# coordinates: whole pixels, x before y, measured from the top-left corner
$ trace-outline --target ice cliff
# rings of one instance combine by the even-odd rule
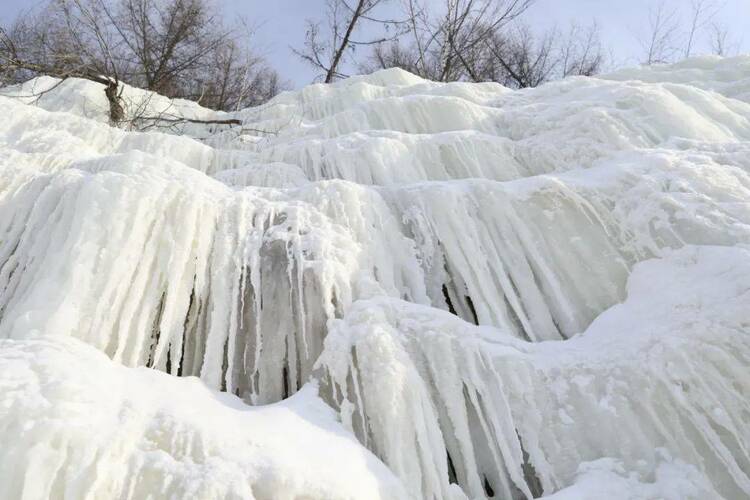
[[[596,78],[573,78],[515,92],[495,84],[433,83],[396,69],[282,94],[261,107],[237,111],[243,126],[170,125],[141,131],[110,127],[101,86],[70,79],[36,99],[32,95],[56,83],[45,77],[0,92],[0,498],[519,499],[550,495],[554,498],[748,498],[750,490],[750,57],[692,59],[676,65],[626,70]],[[212,119],[226,115],[128,87],[127,101],[154,114]]]

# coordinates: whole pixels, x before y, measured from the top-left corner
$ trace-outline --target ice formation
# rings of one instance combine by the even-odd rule
[[[29,95],[56,82],[46,77],[0,91],[0,420],[0,498],[427,498],[742,498],[750,495],[750,87],[750,57],[691,59],[675,66],[626,70],[597,78],[574,78],[515,92],[495,84],[433,83],[396,69],[285,93],[265,105],[233,113],[242,127],[186,125],[140,131],[108,127],[105,94],[92,82],[67,80],[37,100]],[[216,112],[128,87],[125,97],[157,114],[213,119]]]

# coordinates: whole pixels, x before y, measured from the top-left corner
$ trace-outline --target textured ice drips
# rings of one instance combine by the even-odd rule
[[[86,338],[95,330],[100,339],[95,343],[130,365],[147,363],[166,368],[166,351],[175,374],[179,369],[185,328],[192,329],[188,336],[216,340],[211,370],[202,372],[217,384],[232,361],[221,361],[224,342],[233,342],[233,334],[213,336],[207,332],[247,327],[244,308],[259,309],[261,298],[254,295],[262,275],[269,287],[268,299],[285,312],[269,314],[268,328],[312,332],[319,346],[326,319],[334,315],[334,300],[343,313],[352,296],[351,286],[363,280],[375,282],[382,293],[452,310],[468,321],[502,326],[526,339],[561,339],[582,330],[600,311],[621,299],[628,268],[639,259],[658,254],[661,248],[690,243],[732,243],[748,240],[747,176],[742,170],[727,173],[707,156],[686,161],[685,155],[633,156],[593,169],[585,175],[546,177],[508,183],[481,181],[421,184],[378,190],[342,182],[308,184],[291,191],[251,188],[236,192],[179,165],[154,167],[155,158],[137,152],[90,161],[59,173],[39,176],[8,195],[7,206],[17,203],[33,212],[7,210],[2,217],[8,235],[3,244],[7,284],[2,297],[8,326],[15,310],[28,316],[37,304],[74,304],[39,314],[47,321],[64,324],[69,310],[77,322],[75,309],[104,297],[90,314],[97,322],[58,328]],[[54,289],[39,286],[29,298],[14,289],[33,288],[43,269]],[[292,310],[297,318],[295,329],[282,322]],[[119,279],[97,279],[99,269],[106,269]],[[188,349],[188,359],[203,357],[204,351]],[[64,282],[81,292],[77,303]],[[67,278],[49,279],[57,266]],[[156,331],[162,346],[151,356]],[[45,327],[26,322],[20,329]],[[313,348],[306,367],[320,350]],[[317,299],[299,299],[309,293]]]
[[[666,448],[710,477],[714,489],[727,498],[740,498],[750,492],[750,433],[746,424],[750,405],[744,396],[750,388],[744,373],[750,361],[750,339],[747,334],[746,312],[750,302],[750,253],[746,250],[717,247],[688,247],[663,259],[639,264],[630,278],[627,301],[604,312],[583,334],[563,343],[524,343],[500,331],[473,327],[443,312],[390,299],[357,302],[343,319],[333,322],[319,363],[348,423],[371,449],[386,462],[418,498],[448,498],[450,481],[456,481],[470,497],[482,497],[490,489],[504,498],[528,498],[553,491],[571,482],[580,463],[604,457],[618,457],[629,470],[653,470],[660,459],[658,447]]]
[[[164,161],[136,152],[79,163],[57,174],[37,175],[7,196],[4,207],[21,204],[18,210],[2,210],[0,225],[5,236],[0,247],[0,278],[4,284],[0,298],[1,329],[6,336],[22,336],[31,329],[78,336],[129,366],[149,365],[177,374],[199,374],[211,385],[261,401],[278,400],[295,391],[309,376],[309,370],[321,349],[327,319],[343,312],[353,297],[384,293],[426,304],[427,300],[412,243],[399,232],[400,224],[389,212],[376,192],[340,182],[321,183],[290,192],[255,187],[235,192],[195,171]]]
[[[296,392],[310,378],[324,377],[324,393],[359,436],[417,497],[452,498],[550,493],[587,478],[580,464],[611,458],[610,472],[647,492],[660,487],[659,467],[697,475],[694,492],[716,489],[729,499],[747,495],[747,440],[742,366],[748,366],[747,321],[713,305],[694,313],[692,300],[725,285],[724,303],[744,305],[742,250],[705,250],[669,255],[685,245],[750,245],[750,105],[735,98],[748,80],[741,57],[730,79],[722,61],[695,60],[686,67],[707,72],[703,85],[683,85],[680,67],[655,83],[628,80],[572,79],[516,93],[492,84],[432,84],[397,69],[284,94],[262,107],[239,112],[243,127],[185,127],[142,133],[108,128],[104,111],[89,106],[103,98],[100,86],[71,79],[34,104],[0,97],[7,119],[0,124],[0,335],[22,343],[35,334],[80,338],[123,365],[154,367],[174,375],[197,375],[211,388],[231,392],[254,404],[276,402]],[[624,299],[631,268],[641,265],[622,316],[606,310]],[[212,112],[185,102],[173,107],[185,116],[216,117]],[[32,410],[24,407],[5,416],[19,422]],[[734,319],[706,323],[714,309]],[[667,272],[641,261],[664,257]],[[150,95],[156,112],[171,101]],[[59,492],[74,480],[66,476],[50,490]],[[258,479],[259,488],[279,488],[273,480]],[[673,389],[687,380],[687,397]],[[73,472],[83,463],[62,459]],[[223,495],[219,485],[204,496]],[[76,349],[69,358],[89,359]],[[389,480],[373,470],[376,483]]]
[[[489,91],[490,87],[430,83],[374,90],[372,84],[346,80],[329,89],[313,87],[299,93],[287,94],[258,109],[239,115],[265,125],[257,128],[278,131],[263,146],[263,159],[299,163],[314,180],[321,169],[331,169],[335,175],[352,175],[351,162],[341,168],[329,152],[338,147],[344,155],[354,146],[365,155],[381,140],[380,157],[389,158],[399,149],[398,142],[420,144],[425,135],[460,137],[457,131],[472,130],[480,144],[485,135],[511,139],[508,155],[512,158],[502,170],[500,180],[506,180],[515,171],[537,174],[589,165],[598,159],[610,156],[613,151],[657,146],[674,137],[716,142],[750,139],[750,105],[697,87],[666,83],[646,84],[637,81],[615,82],[599,79],[572,78],[564,81],[518,92]],[[494,166],[503,158],[490,148],[482,148],[480,166],[465,172],[471,177],[482,171],[482,177],[497,178]],[[375,182],[380,178],[378,160],[365,164],[355,157],[353,165],[363,165],[355,175],[366,176],[372,169]],[[421,171],[396,157],[392,159],[393,170]],[[290,117],[290,108],[298,118],[267,128],[266,122]],[[443,168],[429,169],[424,179],[435,179]],[[448,167],[471,161],[471,154],[460,161],[447,160]],[[399,69],[382,72],[398,81]],[[335,92],[338,98],[332,105],[324,96]],[[388,130],[388,141],[379,138],[380,130]],[[303,136],[306,146],[289,139]],[[290,147],[297,151],[294,160],[290,160]],[[362,142],[361,135],[373,138]]]
[[[307,332],[315,331],[312,353],[290,356],[290,367],[299,358],[311,357],[277,380],[268,398],[282,397],[284,383],[293,390],[300,382],[279,382],[280,378],[306,374],[318,353],[325,320],[333,314],[332,301],[344,312],[362,267],[387,294],[452,310],[467,321],[501,326],[526,339],[560,339],[581,331],[600,311],[621,299],[628,268],[639,260],[684,243],[732,243],[748,240],[747,179],[745,171],[726,168],[726,153],[677,153],[671,151],[628,153],[595,162],[588,170],[540,177],[532,170],[522,171],[511,153],[520,142],[476,132],[394,136],[400,140],[409,139],[400,159],[387,156],[393,148],[364,134],[355,143],[368,146],[368,156],[330,144],[325,156],[353,166],[350,173],[337,167],[319,171],[313,178],[340,176],[361,182],[390,185],[376,190],[340,183],[333,189],[303,182],[304,169],[261,163],[237,169],[231,155],[242,153],[209,148],[191,139],[160,134],[126,133],[71,116],[34,109],[5,125],[14,165],[30,165],[4,193],[13,198],[28,189],[15,189],[33,175],[40,155],[57,156],[57,148],[70,155],[71,136],[84,145],[91,162],[70,159],[71,172],[60,172],[60,197],[72,172],[94,170],[94,175],[80,177],[102,210],[88,209],[77,194],[74,214],[68,209],[67,228],[79,217],[101,233],[79,235],[80,241],[92,240],[130,256],[131,267],[149,245],[123,232],[118,243],[109,240],[110,232],[119,225],[144,235],[153,230],[139,219],[155,217],[153,243],[172,256],[139,268],[146,275],[166,263],[170,266],[153,288],[149,277],[139,282],[149,293],[118,291],[119,301],[129,300],[116,315],[139,318],[134,327],[97,320],[98,343],[130,364],[154,363],[171,371],[179,373],[186,346],[190,374],[201,372],[218,387],[226,387],[226,370],[240,368],[236,377],[247,378],[254,370],[256,343],[231,333],[209,335],[208,331],[247,329],[245,307],[259,309],[262,299],[255,294],[261,260],[268,265],[269,298],[286,296],[282,313],[265,314],[273,331],[300,330],[302,337],[267,349],[270,366],[307,343]],[[311,241],[321,241],[338,232],[345,241],[302,273],[312,285],[302,285],[294,251],[258,241],[279,212],[284,219],[290,202],[296,220],[309,220],[305,231]],[[523,180],[499,182],[484,180],[394,184],[398,179],[447,178],[478,174],[482,164]],[[287,194],[255,189],[231,192],[184,168],[182,161],[194,169],[218,171],[214,178],[239,187],[252,183],[300,188]],[[264,148],[273,152],[276,144],[288,144],[314,159],[319,140],[297,138],[288,130],[278,137],[262,140]],[[17,230],[40,231],[39,223],[67,227],[47,219],[55,198],[44,195],[50,201],[35,208],[40,222],[23,222],[23,209],[8,212]],[[422,93],[442,97],[451,88],[423,82],[416,86],[370,94],[370,98],[405,95],[417,100]],[[101,183],[120,163],[132,163],[122,173],[135,183],[126,202],[107,205],[122,176]],[[568,101],[548,89],[538,89],[518,101],[539,101],[548,107]],[[330,290],[312,304],[300,299],[302,287],[319,294],[317,280]],[[59,167],[30,184],[25,199],[40,197],[33,187],[56,178]],[[111,157],[113,142],[121,150],[146,150],[153,156]],[[54,142],[16,138],[17,130],[34,129],[37,137],[55,137]],[[211,340],[210,368],[202,369],[204,352],[196,338]],[[72,246],[70,258],[89,268],[96,262]],[[117,222],[117,212],[138,204],[137,216]],[[541,123],[556,134],[570,133],[554,119]],[[357,96],[371,84],[345,83],[331,88],[354,89]],[[157,171],[163,157],[176,158],[167,175]],[[458,100],[468,107],[490,99],[480,91],[472,100]],[[298,239],[293,226],[280,240],[282,247]],[[516,126],[536,130],[539,124],[524,117]],[[85,305],[105,293],[99,290],[79,299]],[[5,294],[5,301],[17,301],[12,282]],[[497,112],[507,113],[529,105],[497,107]],[[595,95],[604,104],[612,83]],[[563,96],[577,89],[573,83],[563,82]],[[371,177],[377,172],[394,172],[390,179]],[[219,284],[211,294],[206,272]],[[168,208],[165,193],[180,193]],[[7,237],[6,254],[14,248],[14,236]],[[403,249],[393,252],[390,243],[402,240]],[[75,329],[79,336],[89,339],[86,326]],[[338,269],[335,280],[321,268]],[[275,257],[249,259],[261,251]],[[489,141],[502,147],[495,152],[485,145]],[[415,265],[412,244],[422,268]],[[286,320],[296,316],[294,329]],[[247,386],[235,380],[229,387]],[[13,263],[3,267],[10,276]],[[154,184],[151,175],[165,179]],[[540,136],[528,139],[540,145]],[[8,197],[7,208],[17,204]],[[119,310],[116,302],[108,310]]]
[[[279,160],[301,166],[311,180],[335,178],[346,179],[361,184],[394,185],[431,180],[445,180],[467,178],[483,178],[503,181],[541,173],[522,164],[514,157],[515,145],[509,139],[475,131],[459,131],[434,134],[407,134],[386,130],[376,130],[347,134],[327,139],[314,139],[274,143],[258,152],[263,161]]]

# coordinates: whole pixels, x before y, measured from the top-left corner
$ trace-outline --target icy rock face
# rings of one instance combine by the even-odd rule
[[[44,480],[7,482],[7,494],[43,497],[90,491],[93,497],[122,496],[292,498],[305,493],[314,498],[529,498],[551,493],[581,495],[603,483],[657,497],[671,485],[689,498],[750,496],[750,409],[748,405],[750,187],[750,57],[729,59],[697,58],[674,66],[629,70],[598,78],[576,78],[513,92],[495,84],[436,84],[396,69],[282,94],[264,106],[227,115],[127,87],[124,96],[131,107],[145,102],[148,114],[205,118],[239,117],[242,127],[181,125],[138,131],[109,128],[102,88],[87,81],[39,79],[0,92],[0,336],[0,356],[20,377],[2,375],[0,433],[15,436],[25,420],[33,428],[0,457],[23,477],[44,462]],[[175,459],[169,467],[151,463],[149,447],[108,449],[106,438],[86,444],[77,426],[106,428],[114,440],[148,443],[162,434],[156,452]],[[233,398],[248,422],[211,409],[221,397],[201,385],[253,404],[284,403],[253,409]],[[140,407],[133,432],[114,429],[112,413],[83,410]],[[352,467],[344,471],[314,448],[330,430],[342,444],[330,451]],[[289,461],[283,438],[290,427],[305,444],[306,454]],[[121,468],[89,486],[75,479],[111,461]],[[274,408],[292,408],[316,430],[299,421],[274,421]],[[144,387],[107,394],[106,384],[120,387],[132,378]],[[67,396],[88,393],[85,405],[68,411]],[[66,443],[66,451],[31,446],[38,439]],[[315,383],[342,423],[333,422],[314,390]],[[51,417],[58,423],[43,436],[32,430]],[[149,367],[194,380],[184,381],[134,368]],[[197,390],[201,408],[184,403]],[[280,433],[280,441],[263,442],[264,433]],[[320,467],[296,475],[308,460]],[[28,94],[55,86],[38,100]],[[235,438],[250,450],[234,449]]]

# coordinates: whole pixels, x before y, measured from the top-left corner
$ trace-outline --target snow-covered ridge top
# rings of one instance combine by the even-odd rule
[[[287,114],[290,106],[298,107],[300,101],[315,102],[328,110],[341,110],[358,102],[394,97],[406,97],[412,95],[425,95],[458,97],[480,105],[493,105],[501,95],[514,92],[494,83],[471,84],[459,82],[445,83],[430,82],[401,69],[391,68],[360,76],[356,76],[330,84],[314,84],[297,91],[286,91],[262,106],[239,111],[233,115],[241,118],[257,116],[259,110],[282,108]],[[622,81],[638,81],[648,83],[676,83],[714,92],[739,100],[750,101],[750,55],[727,58],[712,56],[694,57],[673,65],[657,65],[623,69],[609,74],[599,75],[598,79]],[[58,80],[42,76],[19,86],[4,88],[0,95],[15,96],[26,102],[33,102],[49,111],[64,111],[101,121],[106,121],[107,102],[102,93],[100,84],[78,79],[70,79],[36,101],[36,96],[57,84]],[[142,106],[146,108],[142,112],[150,116],[158,116],[164,114],[196,119],[221,119],[231,115],[204,108],[191,101],[172,99],[125,85],[125,100],[135,107]],[[551,82],[540,88],[560,87],[563,82]],[[304,114],[312,112],[319,118],[327,113],[303,109]],[[540,89],[524,89],[521,93],[538,93]]]
[[[716,92],[728,97],[749,102],[750,98],[750,55],[742,55],[733,57],[723,58],[716,56],[693,57],[672,65],[662,65],[644,66],[637,68],[624,69],[602,76],[604,78],[622,81],[627,80],[637,80],[649,83],[678,83]]]
[[[492,496],[526,498],[607,479],[647,495],[679,490],[687,497],[750,495],[750,430],[740,422],[747,411],[745,366],[750,358],[747,250],[750,246],[750,104],[744,96],[750,77],[749,57],[693,59],[674,66],[635,69],[595,78],[574,78],[516,92],[495,84],[433,83],[396,69],[281,94],[263,106],[224,114],[127,87],[125,99],[149,112],[204,119],[239,117],[242,126],[187,125],[143,132],[110,127],[101,85],[68,79],[36,101],[25,96],[56,81],[43,77],[0,95],[0,243],[0,339],[0,362],[24,374],[1,383],[0,437],[21,435],[0,459],[34,481],[0,481],[0,496],[50,497],[67,490],[106,497],[137,498],[153,491],[180,496],[282,498],[305,492],[313,498],[401,498],[458,499]],[[273,423],[280,414],[319,468],[284,482],[301,465],[286,445],[263,436],[286,433]],[[299,395],[279,405],[231,417],[210,398],[219,389],[239,412]],[[105,441],[85,443],[77,429],[101,425],[121,446],[111,450]],[[122,464],[88,482],[75,479],[106,463]],[[330,432],[337,445],[328,453],[315,447]],[[144,366],[194,380],[189,382],[135,369]],[[131,378],[140,390],[104,392],[108,383],[124,389]],[[338,415],[336,423],[315,394],[313,384]],[[78,376],[76,359],[102,382]],[[334,468],[337,457],[351,465],[343,479]],[[57,465],[39,471],[30,464],[43,460]],[[205,402],[205,413],[185,402],[193,398]],[[48,448],[29,446],[41,436]],[[235,440],[249,448],[228,449]]]
[[[286,92],[264,105],[235,113],[244,125],[216,135],[215,128],[187,124],[177,128],[224,152],[210,154],[221,158],[187,164],[208,173],[249,164],[285,163],[299,166],[310,179],[340,178],[366,184],[390,184],[414,181],[475,177],[502,180],[586,166],[617,151],[661,146],[676,138],[717,143],[750,138],[750,104],[734,99],[726,99],[710,91],[750,85],[748,56],[729,59],[693,59],[676,66],[634,69],[596,79],[575,78],[514,92],[495,84],[430,83],[396,68],[328,85],[313,85],[297,92]],[[106,102],[99,84],[71,79],[41,98],[35,105],[53,111],[64,111],[106,122]],[[212,119],[229,117],[184,101],[174,101],[127,86],[124,96],[154,116],[163,112],[193,118]],[[684,71],[705,73],[702,87],[664,83],[682,81]],[[28,95],[29,89],[53,85],[50,78],[24,84],[23,89],[4,89],[2,94]],[[715,75],[728,73],[731,67],[735,78],[728,83],[714,85]],[[661,82],[657,84],[638,82],[639,78]],[[621,83],[610,80],[618,78],[628,80]],[[156,131],[171,132],[168,127]]]
[[[0,88],[0,96],[11,97],[27,104],[33,104],[49,111],[65,112],[102,122],[108,122],[109,112],[108,103],[103,91],[104,85],[77,78],[71,78],[64,81],[47,76],[42,76],[28,81],[23,84]],[[126,111],[147,116],[179,117],[201,119],[217,119],[225,114],[205,108],[192,101],[181,99],[171,99],[150,91],[125,85],[122,94]]]

